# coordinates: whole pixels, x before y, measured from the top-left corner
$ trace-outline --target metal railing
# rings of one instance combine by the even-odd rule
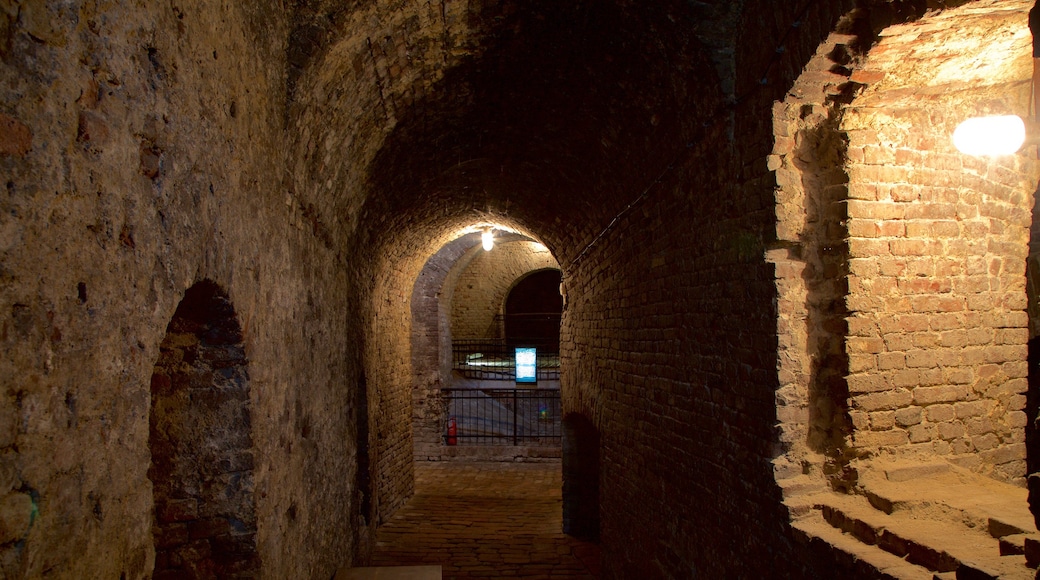
[[[463,376],[470,379],[512,381],[516,379],[515,358],[515,346],[532,346],[538,349],[536,358],[537,374],[538,380],[559,380],[559,344],[544,340],[525,340],[511,344],[502,339],[464,339],[452,341],[452,368]]]
[[[494,445],[559,446],[561,441],[560,389],[461,389],[442,389],[447,405],[447,418],[444,439],[445,445]],[[451,433],[451,427],[454,423],[456,433]]]

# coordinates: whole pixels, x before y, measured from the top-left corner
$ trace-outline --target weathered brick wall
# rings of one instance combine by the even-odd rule
[[[187,287],[209,278],[226,290],[240,322],[249,369],[258,553],[268,577],[327,577],[354,553],[356,511],[351,387],[357,374],[356,360],[341,337],[346,316],[346,274],[298,197],[285,195],[285,17],[276,3],[223,4],[205,1],[172,4],[62,3],[29,0],[0,11],[0,169],[6,187],[0,210],[0,326],[0,436],[1,574],[9,577],[148,578],[153,568],[153,491],[148,479],[150,382],[168,325]]]
[[[1021,483],[1025,472],[1026,315],[1025,262],[1038,166],[1025,155],[975,159],[954,151],[950,138],[957,123],[970,116],[1026,111],[1031,68],[1028,30],[1022,29],[1028,2],[978,3],[887,29],[854,78],[869,85],[847,110],[841,128],[848,135],[849,325],[848,353],[853,445],[860,451],[886,450],[943,457],[999,479]],[[1003,56],[998,62],[985,56],[992,49]]]
[[[769,166],[776,174],[777,247],[767,252],[767,260],[775,264],[777,295],[778,370],[777,415],[784,451],[774,463],[780,480],[804,475],[806,464],[813,464],[818,477],[823,469],[833,484],[843,480],[844,449],[849,429],[847,402],[845,335],[847,255],[844,204],[848,180],[844,166],[846,144],[838,129],[842,105],[856,89],[845,66],[854,58],[857,36],[833,33],[821,44],[785,99],[774,106],[773,114],[776,139]]]
[[[447,243],[428,259],[415,282],[411,300],[412,364],[414,379],[412,394],[412,423],[415,460],[431,460],[440,458],[445,417],[445,404],[440,389],[448,385],[451,365],[450,354],[450,308],[452,291],[460,273],[481,248],[478,234],[469,234]]]
[[[460,339],[491,338],[503,338],[505,330],[495,316],[504,314],[505,301],[511,288],[525,275],[540,270],[560,267],[547,248],[536,242],[519,241],[496,245],[492,251],[477,254],[456,282],[452,299],[452,320],[451,325],[452,337]]]
[[[204,280],[188,290],[169,325],[151,381],[149,440],[151,464],[147,475],[152,483],[155,512],[153,535],[156,552],[153,578],[168,579],[191,577],[258,577],[261,567],[256,548],[256,518],[253,471],[254,463],[248,366],[237,316],[220,287]]]
[[[806,15],[794,15],[795,7],[763,3],[745,13],[749,21],[740,27],[743,37],[756,40],[738,45],[734,79],[725,79],[742,99],[732,110],[722,105],[707,119],[705,132],[690,131],[688,153],[648,199],[620,220],[616,228],[578,265],[563,258],[567,304],[563,331],[565,360],[573,365],[563,376],[565,408],[591,417],[601,433],[602,449],[600,504],[601,534],[607,578],[716,576],[813,577],[785,537],[783,509],[771,462],[779,447],[776,430],[776,321],[773,267],[762,259],[773,228],[773,178],[767,167],[772,99],[781,96],[802,66],[770,64],[776,53],[780,63],[807,61],[840,14],[830,3],[816,3],[819,11],[788,35],[784,26]],[[784,52],[761,38],[784,44]]]

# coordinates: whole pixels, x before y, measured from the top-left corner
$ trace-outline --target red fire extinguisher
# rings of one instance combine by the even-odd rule
[[[452,446],[457,445],[457,425],[455,417],[449,417],[447,427],[447,434],[446,441],[447,445]]]

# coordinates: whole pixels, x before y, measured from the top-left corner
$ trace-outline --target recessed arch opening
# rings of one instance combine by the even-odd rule
[[[189,288],[170,321],[151,380],[151,396],[149,441],[152,463],[147,476],[152,481],[155,512],[153,535],[155,550],[155,578],[258,577],[262,568],[256,548],[257,520],[254,493],[254,459],[249,375],[241,328],[226,292],[213,282],[205,280]]]
[[[496,227],[496,246],[488,252],[481,247],[480,228],[447,243],[427,260],[414,285],[412,298],[413,432],[416,460],[447,459],[460,456],[502,459],[559,457],[559,320],[562,313],[559,265],[546,247],[531,237]],[[550,272],[556,276],[551,292],[557,296],[555,320],[543,327],[553,326],[551,336],[535,345],[528,336],[523,346],[537,348],[537,394],[530,390],[518,395],[532,400],[516,402],[510,390],[517,387],[513,357],[515,345],[507,341],[505,308],[509,295],[522,281],[539,272]],[[448,423],[454,423],[454,431],[449,440]],[[487,431],[489,422],[502,423]],[[473,397],[463,404],[458,401],[463,397]],[[541,432],[547,437],[534,437]]]

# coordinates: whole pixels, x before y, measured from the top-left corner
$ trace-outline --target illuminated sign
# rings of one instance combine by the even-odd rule
[[[537,383],[537,367],[536,348],[518,347],[515,350],[516,383],[520,384],[523,383],[528,384]]]

